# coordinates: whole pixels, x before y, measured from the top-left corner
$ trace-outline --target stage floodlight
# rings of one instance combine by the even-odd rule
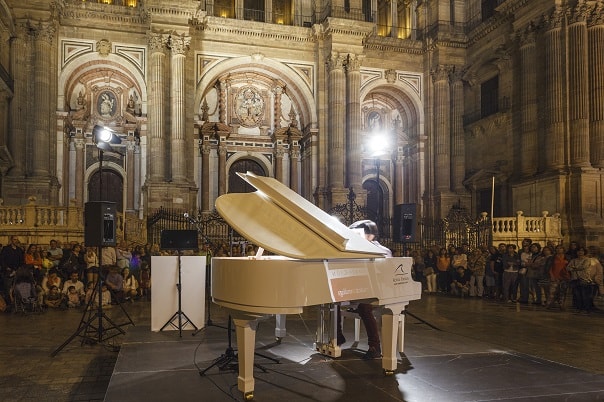
[[[111,150],[111,144],[121,144],[121,138],[110,128],[98,125],[95,125],[92,131],[93,135],[93,140],[97,147],[104,150]]]

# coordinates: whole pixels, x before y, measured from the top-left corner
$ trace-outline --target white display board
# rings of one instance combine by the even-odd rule
[[[152,256],[151,263],[152,268],[151,281],[151,331],[159,331],[171,319],[178,310],[178,292],[177,288],[178,278],[178,256]],[[197,328],[205,327],[205,309],[206,299],[205,285],[206,269],[205,256],[181,256],[181,310]],[[168,325],[163,330],[178,330],[178,317],[173,321],[176,326]],[[182,330],[193,330],[193,325],[184,325],[186,320],[183,315],[182,320]]]

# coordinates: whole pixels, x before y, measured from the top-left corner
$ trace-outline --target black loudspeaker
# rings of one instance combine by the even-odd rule
[[[394,215],[394,240],[396,241],[405,243],[410,242],[416,242],[417,216],[417,204],[400,204],[395,206]]]
[[[84,238],[86,246],[98,246],[102,247],[111,246],[116,246],[116,202],[94,201],[85,203],[84,220],[85,231]]]
[[[197,230],[161,230],[160,247],[164,250],[198,250],[198,234]]]

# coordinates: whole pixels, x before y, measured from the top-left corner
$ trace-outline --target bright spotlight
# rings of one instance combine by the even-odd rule
[[[99,148],[104,149],[110,149],[110,144],[121,144],[121,139],[112,129],[98,125],[95,125],[92,131],[93,135],[93,141]]]
[[[371,156],[380,156],[385,154],[389,146],[389,140],[387,135],[383,134],[377,134],[371,137],[369,144],[368,143]]]

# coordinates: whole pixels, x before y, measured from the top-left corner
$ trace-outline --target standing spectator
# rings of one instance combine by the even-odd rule
[[[83,277],[84,268],[81,264],[81,260],[80,255],[81,247],[79,243],[74,243],[66,258],[61,266],[61,271],[64,278],[71,278],[72,273],[76,273],[79,277]]]
[[[58,242],[59,241],[52,239],[49,244],[49,248],[47,251],[47,258],[51,261],[52,265],[51,269],[52,268],[58,268],[59,264],[63,257],[63,251]]]
[[[599,285],[601,286],[601,276],[599,284],[595,281],[597,272],[602,270],[600,263],[596,258],[592,258],[588,250],[580,246],[577,250],[577,258],[570,261],[567,267],[571,276],[571,286],[573,290],[573,305],[578,311],[588,313],[592,311],[594,307],[593,301]]]
[[[503,300],[503,274],[504,270],[503,259],[507,251],[507,247],[505,243],[500,243],[497,249],[497,253],[491,257],[491,265],[495,276],[496,288],[496,294],[495,296],[497,300]]]
[[[468,259],[468,268],[471,273],[470,284],[470,297],[482,297],[484,292],[484,288],[485,268],[488,256],[488,254],[479,247],[478,247],[472,251]]]
[[[497,258],[498,252],[496,247],[492,245],[488,247],[488,252],[486,256],[485,267],[485,278],[484,280],[485,290],[484,297],[491,299],[496,299],[496,275],[493,266],[492,261]]]
[[[437,271],[436,262],[436,257],[433,251],[429,249],[426,254],[424,261],[424,269],[423,274],[425,278],[426,282],[426,286],[428,293],[435,293],[437,289],[437,280],[436,269]]]
[[[117,246],[116,251],[116,264],[119,269],[129,268],[131,266],[132,254],[131,250],[129,249],[126,241],[121,241],[119,245]]]
[[[450,282],[449,269],[451,264],[451,260],[445,248],[441,248],[437,257],[436,263],[437,269],[437,277],[438,291],[449,294],[450,290]]]
[[[518,275],[517,279],[518,285],[520,292],[519,303],[524,304],[528,304],[529,292],[529,283],[527,275],[528,265],[533,256],[531,249],[532,239],[524,239],[522,242],[522,248],[519,254],[520,258],[520,267],[518,271]]]
[[[99,272],[99,264],[97,255],[93,247],[86,247],[86,253],[84,258],[86,265],[86,284],[94,283],[98,280]]]
[[[549,272],[550,286],[549,294],[546,306],[549,309],[554,307],[556,303],[560,309],[564,309],[566,295],[570,278],[570,276],[566,268],[569,262],[567,259],[564,247],[562,245],[558,245],[555,250],[555,254],[553,258]]]
[[[25,265],[31,266],[33,269],[33,276],[37,283],[40,283],[43,277],[43,273],[42,271],[43,265],[43,261],[37,246],[36,244],[30,244],[27,249],[24,255],[24,259]]]
[[[527,263],[526,267],[527,269],[526,277],[528,282],[527,287],[526,298],[523,298],[523,295],[521,291],[521,303],[528,303],[528,295],[533,294],[533,304],[538,305],[543,305],[543,297],[542,290],[538,282],[545,277],[545,271],[546,255],[544,252],[549,256],[550,255],[548,247],[546,251],[542,252],[540,244],[536,243],[532,243],[530,247],[531,257]]]
[[[4,299],[8,305],[10,302],[10,290],[14,276],[18,268],[20,268],[25,263],[24,254],[24,250],[21,248],[19,239],[15,236],[12,236],[8,245],[4,246],[0,252],[0,264],[1,268],[0,277],[1,285],[0,292],[3,292]]]
[[[503,299],[509,302],[516,302],[518,287],[517,276],[518,278],[518,271],[520,267],[520,258],[516,251],[516,246],[510,243],[507,247],[507,251],[502,258],[502,263],[504,271],[503,274]]]

